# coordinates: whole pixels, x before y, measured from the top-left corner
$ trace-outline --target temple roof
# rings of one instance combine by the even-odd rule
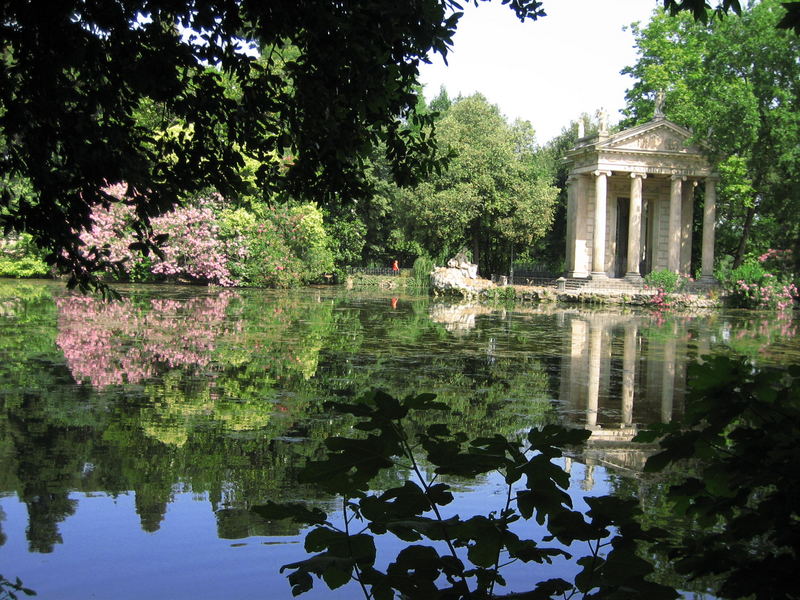
[[[690,142],[693,134],[690,130],[664,118],[656,118],[650,121],[614,134],[601,133],[579,139],[575,147],[566,154],[565,160],[573,165],[573,171],[580,172],[595,169],[603,169],[615,171],[647,172],[664,174],[675,173],[702,176],[710,174],[710,168],[703,149],[698,145]]]

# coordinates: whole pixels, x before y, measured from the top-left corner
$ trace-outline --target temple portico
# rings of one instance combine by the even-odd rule
[[[659,116],[650,122],[612,135],[606,132],[602,118],[598,135],[579,139],[577,145],[566,155],[571,167],[568,183],[566,271],[569,277],[598,279],[623,278],[639,282],[645,273],[665,269],[680,273],[691,273],[692,221],[696,189],[701,185],[705,192],[701,253],[701,274],[703,279],[713,281],[716,176],[700,149],[688,143],[692,132]]]

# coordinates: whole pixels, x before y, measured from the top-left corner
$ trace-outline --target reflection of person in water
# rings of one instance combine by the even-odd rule
[[[399,271],[399,267],[397,259],[392,262],[392,270],[394,275],[397,275]]]

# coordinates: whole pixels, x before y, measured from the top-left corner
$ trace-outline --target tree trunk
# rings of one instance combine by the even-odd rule
[[[480,256],[480,228],[479,224],[475,224],[472,229],[472,262],[478,266],[478,270],[479,274],[481,273]]]
[[[514,244],[512,241],[510,245],[511,247],[510,255],[509,272],[509,283],[514,286]]]
[[[733,268],[737,268],[742,264],[744,257],[747,242],[749,237],[757,207],[757,201],[748,209],[740,240],[734,258]]]

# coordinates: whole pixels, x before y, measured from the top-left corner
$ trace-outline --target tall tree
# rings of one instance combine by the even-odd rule
[[[92,207],[114,201],[101,191],[106,182],[128,181],[131,192],[126,201],[135,207],[144,250],[155,245],[147,238],[148,218],[171,208],[184,196],[213,184],[223,195],[240,187],[242,154],[259,161],[258,182],[266,194],[285,192],[299,198],[336,203],[364,194],[363,158],[377,141],[383,141],[395,177],[403,182],[433,166],[434,142],[428,131],[431,119],[415,116],[413,85],[429,51],[447,54],[460,14],[457,0],[417,0],[408,3],[389,0],[273,0],[265,3],[234,0],[66,0],[44,8],[36,2],[0,2],[0,176],[4,184],[0,197],[0,221],[5,231],[27,231],[49,252],[48,260],[72,274],[74,281],[86,282],[109,261],[103,251],[80,253],[79,229],[89,226]],[[134,115],[149,101],[162,108],[163,121],[174,116],[185,125],[169,136],[141,127]],[[540,0],[503,0],[522,21],[544,15]],[[706,0],[663,0],[667,8],[705,13]],[[33,193],[19,196],[5,181],[29,180]],[[226,94],[225,76],[235,81],[240,94]],[[720,10],[738,9],[738,0],[719,0]],[[262,62],[241,48],[260,49]],[[402,124],[416,120],[422,127],[407,129]]]
[[[638,79],[627,95],[629,124],[646,120],[652,116],[655,93],[660,89],[666,91],[666,113],[669,118],[694,130],[696,141],[703,142],[718,163],[721,176],[719,215],[720,229],[718,240],[723,254],[733,255],[738,266],[750,247],[759,253],[769,247],[792,247],[800,254],[800,105],[800,38],[793,33],[775,28],[787,13],[778,0],[762,0],[749,4],[741,14],[699,22],[687,15],[671,16],[659,12],[646,27],[633,26],[639,57],[638,63],[622,71]]]
[[[429,164],[434,145],[427,133],[418,136],[401,126],[401,120],[426,122],[412,112],[417,99],[412,89],[420,64],[431,50],[446,55],[460,14],[453,0],[402,3],[378,1],[244,3],[237,0],[163,1],[72,0],[45,9],[32,3],[2,2],[0,12],[0,174],[27,178],[34,189],[31,197],[15,195],[7,188],[2,191],[2,224],[6,230],[26,230],[51,251],[48,259],[85,282],[105,258],[101,250],[85,259],[79,251],[78,229],[88,227],[92,205],[114,202],[101,191],[105,182],[128,181],[131,192],[126,201],[135,206],[145,241],[148,218],[170,208],[184,196],[210,184],[227,194],[242,184],[237,170],[246,154],[260,161],[259,184],[268,192],[329,201],[363,195],[362,159],[376,141],[384,142],[395,177],[404,182]],[[134,117],[143,102],[153,101],[184,125],[171,136],[141,128]],[[512,6],[520,20],[541,15],[538,1],[516,0]],[[235,81],[240,94],[226,94],[225,77]],[[241,47],[261,50],[261,62]]]
[[[448,168],[440,174],[432,176],[405,194],[401,213],[406,215],[414,237],[433,256],[452,253],[463,247],[469,247],[482,272],[506,272],[513,251],[529,245],[545,233],[552,220],[554,202],[558,191],[539,170],[534,151],[534,132],[529,123],[519,121],[509,125],[496,106],[492,105],[479,93],[456,101],[442,117],[438,124],[438,140],[452,155]]]
[[[560,272],[560,266],[565,262],[565,246],[567,218],[566,214],[567,202],[567,183],[570,167],[569,163],[564,160],[566,153],[576,145],[578,139],[579,121],[583,126],[584,135],[590,135],[596,132],[597,125],[587,113],[582,113],[576,121],[572,121],[561,130],[560,134],[541,147],[537,154],[542,166],[550,176],[555,186],[560,190],[554,210],[553,225],[543,237],[530,252],[528,257],[534,262],[546,264],[554,272]]]

